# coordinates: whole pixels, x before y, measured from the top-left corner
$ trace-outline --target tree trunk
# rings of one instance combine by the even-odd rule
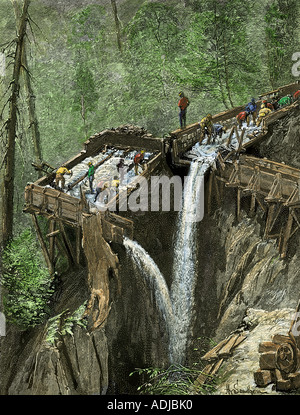
[[[2,243],[4,248],[12,237],[13,233],[14,182],[15,164],[15,143],[17,123],[17,110],[19,91],[19,81],[22,62],[22,56],[23,44],[25,40],[28,7],[29,7],[30,0],[24,0],[16,43],[16,48],[14,61],[13,76],[10,101],[9,118],[7,121],[7,133],[8,137],[7,142],[7,147],[5,160],[4,185],[2,201],[3,206],[2,229]]]
[[[219,42],[219,38],[217,20],[217,11],[216,2],[214,5],[214,31],[215,46],[216,48],[215,53],[217,74],[218,82],[220,90],[222,101],[226,109],[229,109],[223,88],[221,73],[221,71],[219,59],[220,47]]]
[[[115,21],[116,29],[117,40],[119,51],[122,52],[122,46],[121,35],[120,24],[120,20],[118,16],[116,0],[111,0],[112,7]]]
[[[36,165],[41,165],[42,161],[42,154],[40,142],[40,135],[37,117],[35,107],[35,96],[32,89],[30,76],[27,59],[26,46],[24,42],[23,42],[21,70],[24,78],[24,83],[27,96],[27,100],[29,115],[29,127],[31,130],[32,139],[34,148],[35,159]],[[14,7],[15,15],[16,19],[16,23],[17,27],[20,20],[20,16],[21,10],[20,6],[16,0],[11,0]],[[43,172],[39,171],[39,177],[43,176]]]
[[[234,107],[234,105],[232,99],[230,86],[229,81],[229,71],[228,64],[227,47],[226,42],[225,35],[223,32],[223,39],[224,57],[224,68],[225,78],[225,82],[227,93],[228,99],[232,108]]]

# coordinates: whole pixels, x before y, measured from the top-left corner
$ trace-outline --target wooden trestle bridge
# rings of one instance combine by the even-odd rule
[[[108,209],[104,212],[91,209],[84,192],[80,188],[80,197],[74,197],[69,194],[51,187],[56,171],[44,163],[46,175],[35,182],[27,185],[25,189],[25,203],[24,212],[31,214],[50,273],[54,275],[58,256],[63,253],[71,264],[79,265],[83,249],[89,270],[89,281],[92,294],[89,307],[92,313],[94,301],[98,299],[98,312],[94,317],[95,327],[102,325],[109,310],[108,274],[111,269],[118,279],[118,257],[111,251],[110,242],[122,243],[124,237],[133,238],[134,221]],[[213,199],[217,201],[221,207],[224,188],[235,188],[237,197],[237,217],[240,217],[242,197],[250,197],[250,214],[258,207],[266,214],[265,238],[277,238],[281,258],[286,258],[289,240],[300,227],[298,212],[300,207],[299,188],[300,170],[280,163],[247,155],[247,150],[263,141],[270,133],[270,126],[289,112],[299,107],[298,101],[286,107],[275,111],[266,117],[261,128],[253,133],[245,139],[244,130],[239,132],[235,124],[235,117],[245,107],[239,107],[214,115],[213,122],[225,124],[231,131],[226,143],[228,150],[226,155],[219,153],[217,159],[217,168],[208,171],[206,212],[210,213]],[[182,130],[177,130],[163,138],[156,138],[139,127],[123,126],[116,129],[106,130],[92,136],[84,144],[84,150],[62,165],[71,170],[77,165],[109,148],[119,149],[125,152],[144,149],[151,154],[141,174],[135,177],[129,189],[122,190],[128,194],[135,190],[142,177],[148,177],[166,167],[187,167],[191,161],[184,156],[199,140],[200,128],[198,122]],[[259,108],[262,99],[273,96],[276,92],[280,97],[296,92],[299,88],[299,83],[294,83],[262,95],[257,103]],[[48,230],[45,237],[38,219],[41,216],[47,219]],[[234,132],[238,141],[237,149],[230,147],[230,142]],[[78,178],[77,185],[86,176]],[[106,162],[105,157],[97,167]],[[288,215],[280,215],[285,210]]]

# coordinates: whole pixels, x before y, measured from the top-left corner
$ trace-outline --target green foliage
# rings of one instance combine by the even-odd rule
[[[264,19],[266,24],[265,29],[265,42],[267,58],[268,73],[271,85],[274,87],[279,84],[281,79],[288,80],[291,73],[286,74],[286,63],[290,61],[290,57],[296,49],[298,43],[296,37],[295,29],[297,24],[297,18],[299,15],[299,8],[298,3],[294,0],[274,0],[273,2],[267,5]]]
[[[4,290],[4,306],[5,314],[8,320],[13,323],[24,329],[34,326],[43,322],[49,310],[49,302],[54,290],[51,286],[51,278],[39,255],[39,250],[34,237],[30,230],[24,230],[20,236],[12,241],[3,253],[3,270],[2,283]]]
[[[46,342],[53,346],[54,346],[56,342],[60,335],[63,336],[67,334],[73,336],[73,330],[76,324],[77,325],[84,328],[88,327],[87,326],[87,321],[83,315],[85,311],[86,307],[86,301],[80,307],[70,314],[68,309],[53,317],[48,320],[47,332],[46,337]],[[67,317],[64,316],[67,314]]]
[[[146,379],[142,385],[138,387],[139,394],[152,395],[188,395],[195,394],[204,395],[213,393],[214,389],[214,380],[211,376],[205,385],[197,386],[195,382],[198,376],[206,373],[201,370],[188,368],[181,365],[171,365],[168,369],[154,368],[137,369],[129,375],[132,376],[136,373]]]

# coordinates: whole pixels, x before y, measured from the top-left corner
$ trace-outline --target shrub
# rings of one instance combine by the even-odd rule
[[[214,393],[214,378],[205,374],[205,370],[195,369],[173,364],[166,369],[160,368],[150,368],[136,369],[136,371],[131,373],[130,376],[136,373],[143,376],[147,380],[136,389],[143,395],[187,395],[196,394],[203,395]],[[205,385],[199,384],[198,386],[196,380],[201,375],[208,376],[208,381]]]
[[[4,289],[3,301],[5,314],[8,321],[24,329],[40,324],[44,319],[49,309],[50,298],[54,291],[51,285],[51,278],[41,258],[40,251],[34,236],[30,230],[24,230],[20,236],[12,240],[3,253],[3,274],[1,284]]]

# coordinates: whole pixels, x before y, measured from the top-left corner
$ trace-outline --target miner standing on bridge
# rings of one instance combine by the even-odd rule
[[[208,136],[207,144],[209,144],[213,133],[213,123],[212,116],[209,112],[206,117],[202,118],[200,122],[199,123],[201,129],[199,143],[200,143],[200,145],[205,138],[206,133]]]
[[[143,149],[142,151],[137,153],[134,158],[134,165],[135,175],[138,175],[138,168],[139,164],[141,164],[144,160],[144,155],[145,151]]]
[[[238,123],[240,130],[242,127],[243,122],[247,122],[247,126],[249,126],[249,120],[250,122],[249,116],[249,112],[247,111],[241,111],[236,117],[236,119]]]
[[[61,188],[64,189],[65,181],[64,174],[67,174],[72,175],[72,171],[67,169],[66,167],[61,167],[56,171],[55,184],[58,188],[59,187],[59,183],[61,183]]]
[[[180,99],[178,103],[178,106],[180,110],[179,114],[180,126],[181,129],[186,127],[186,118],[187,108],[189,105],[189,99],[186,97],[185,96],[183,92],[181,91],[179,94]]]
[[[93,184],[95,169],[93,164],[90,160],[90,162],[88,162],[89,169],[88,170],[88,177],[89,183],[91,194],[94,194],[93,188]]]
[[[259,127],[263,119],[273,111],[269,108],[268,109],[264,103],[262,105],[261,103],[261,108],[258,115],[257,124],[255,124]]]
[[[250,122],[250,117],[252,114],[253,125],[255,125],[257,113],[257,106],[254,98],[252,98],[250,102],[246,105],[245,110],[246,111],[249,113],[249,120]],[[249,125],[248,122],[247,124]]]

